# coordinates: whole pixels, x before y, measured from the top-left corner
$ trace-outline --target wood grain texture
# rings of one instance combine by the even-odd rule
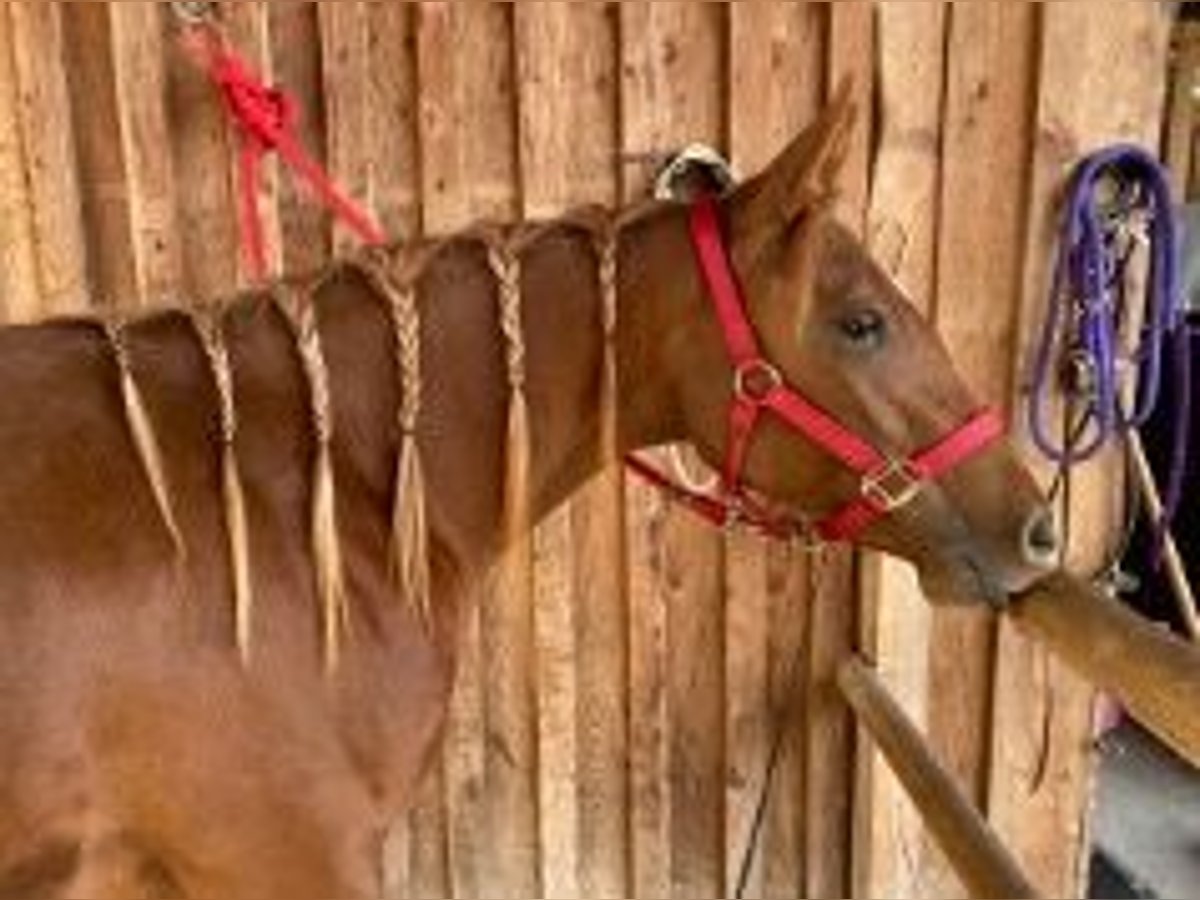
[[[852,794],[855,769],[854,725],[836,687],[838,667],[854,649],[857,639],[859,598],[856,554],[846,547],[828,548],[817,587],[812,594],[806,707],[807,723],[806,822],[806,893],[807,897],[843,897],[849,892],[851,872]],[[826,97],[844,79],[850,79],[859,117],[839,180],[841,192],[836,213],[860,235],[865,229],[871,181],[871,148],[874,142],[874,65],[876,43],[874,5],[862,0],[848,0],[829,4]]]
[[[725,544],[726,634],[726,848],[730,897],[736,885],[758,811],[773,744],[780,739],[784,745],[748,890],[751,896],[796,896],[804,891],[804,810],[805,754],[802,684],[792,674],[799,656],[805,652],[807,614],[807,565],[800,555],[769,546],[746,535],[730,535]],[[729,10],[729,152],[734,168],[746,178],[758,172],[819,112],[825,79],[827,15],[819,5],[759,2],[734,4]]]
[[[873,741],[880,749],[918,807],[939,848],[944,852],[972,897],[1027,898],[1038,896],[1031,883],[986,821],[973,800],[966,795],[957,779],[941,766],[921,732],[905,715],[899,703],[888,692],[876,674],[860,661],[852,660],[842,665],[839,680],[842,692]]]
[[[420,224],[420,178],[417,119],[417,70],[415,9],[410,3],[368,3],[365,11],[368,50],[370,59],[367,90],[370,98],[370,120],[365,137],[372,201],[385,232],[397,239],[409,239],[417,234]]]
[[[1168,28],[1156,5],[1100,3],[1086,9],[1055,3],[1042,9],[1042,51],[1034,134],[1030,135],[1032,174],[1025,227],[1027,246],[1019,331],[1026,339],[1015,348],[1017,387],[1022,390],[1031,357],[1030,343],[1044,315],[1064,181],[1075,162],[1091,149],[1120,140],[1135,140],[1154,148],[1163,106]],[[1088,806],[1093,765],[1091,734],[1092,688],[1050,651],[1006,622],[1000,631],[993,713],[989,807],[993,820],[1044,891],[1054,896],[1079,894],[1085,880]],[[1121,462],[1110,455],[1072,477],[1067,514],[1071,543],[1070,570],[1087,576],[1096,572],[1109,555],[1121,506]],[[1027,459],[1049,478],[1046,463],[1031,452]],[[1104,59],[1102,67],[1084,61]]]
[[[1200,652],[1194,644],[1169,632],[1077,577],[1061,572],[1044,580],[1015,602],[1011,617],[1025,631],[1057,652],[1062,662],[1069,665],[1099,688],[1112,691],[1131,713],[1162,738],[1180,757],[1194,765],[1200,765],[1200,722],[1194,714],[1194,701],[1200,680]]]
[[[12,37],[11,47],[19,132],[23,150],[23,178],[28,192],[30,229],[36,265],[37,308],[24,308],[10,305],[7,311],[11,319],[23,320],[80,310],[87,304],[86,254],[80,210],[80,195],[69,96],[63,61],[64,48],[60,4],[23,3],[6,5]]]
[[[300,119],[296,133],[306,151],[323,164],[326,160],[326,148],[321,45],[317,6],[313,4],[271,3],[266,3],[269,33],[267,74],[271,80],[285,86],[298,105]],[[331,250],[328,212],[320,205],[313,202],[307,188],[273,160],[267,168],[277,172],[274,187],[267,189],[275,194],[279,220],[277,240],[268,242],[278,249],[279,259],[272,262],[272,269],[305,274],[318,270],[329,260]]]
[[[427,232],[455,230],[479,217],[512,220],[517,212],[514,100],[514,73],[512,69],[511,10],[508,4],[435,2],[418,6],[417,30],[422,189]]]
[[[960,890],[886,766],[862,747],[833,683],[837,668],[855,648],[870,656],[912,719],[930,729],[963,783],[1047,892],[1076,894],[1086,829],[1091,692],[1054,657],[1005,621],[998,631],[979,614],[931,613],[910,569],[891,561],[837,554],[822,574],[786,549],[715,534],[653,493],[610,472],[555,516],[539,534],[530,590],[469,609],[446,745],[410,816],[389,840],[389,896],[729,896],[749,837],[775,724],[784,729],[783,760],[771,794],[750,896],[950,896]],[[841,74],[853,72],[861,115],[839,210],[918,304],[935,316],[975,385],[992,400],[1017,400],[1031,332],[1041,313],[1056,197],[1070,163],[1094,144],[1123,137],[1153,140],[1161,106],[1165,31],[1150,4],[1084,4],[796,3],[773,0],[712,3],[243,2],[222,5],[222,21],[236,49],[301,102],[303,144],[398,237],[453,231],[479,218],[550,217],[580,202],[642,200],[658,163],[696,139],[728,151],[743,175],[753,174],[815,112]],[[208,84],[177,53],[158,3],[5,4],[0,22],[0,310],[21,320],[82,307],[90,295],[127,303],[180,289],[188,299],[218,295],[248,282],[237,242],[237,143]],[[308,273],[353,244],[302,186],[270,161],[260,202],[276,272]],[[1104,557],[1118,500],[1110,462],[1073,480],[1074,565],[1087,572]]]
[[[640,780],[668,779],[651,786],[654,796],[671,810],[665,828],[670,840],[665,855],[658,843],[661,830],[634,831],[635,888],[667,887],[655,896],[719,896],[725,890],[724,745],[724,600],[721,537],[682,510],[667,511],[656,536],[663,543],[651,556],[659,565],[648,576],[656,582],[646,608],[635,593],[633,613],[635,640],[653,635],[665,622],[667,641],[662,681],[633,685],[635,711],[641,711],[638,692],[664,691],[669,725],[665,736],[668,771],[635,772],[634,819],[643,801]],[[622,148],[627,165],[622,178],[626,198],[644,196],[647,176],[653,173],[644,161],[661,158],[695,140],[722,145],[726,112],[720,87],[724,79],[726,10],[719,4],[634,3],[621,4]],[[659,722],[635,719],[631,728],[656,734]],[[666,867],[666,881],[646,876],[654,867]],[[661,760],[656,747],[648,761]],[[635,733],[635,744],[647,736]]]
[[[372,146],[369,135],[376,130],[372,118],[372,93],[369,87],[372,62],[369,9],[374,5],[356,0],[342,0],[342,2],[318,4],[322,54],[322,93],[325,105],[327,170],[343,192],[374,219],[375,213],[374,181],[371,176]],[[333,217],[330,221],[332,232],[331,242],[335,254],[342,255],[361,245],[361,239],[341,221]]]
[[[164,8],[158,4],[128,3],[111,6],[111,24],[120,144],[127,172],[135,277],[135,296],[143,303],[159,302],[173,294],[181,284],[182,268],[174,166],[170,149],[171,139],[166,110],[166,81],[163,40]]]
[[[1170,173],[1175,196],[1182,201],[1194,199],[1195,169],[1198,162],[1196,156],[1197,108],[1200,103],[1195,91],[1200,81],[1200,27],[1194,22],[1181,22],[1176,28],[1171,44],[1169,101],[1164,157]]]
[[[478,678],[459,683],[450,725],[454,753],[449,782],[455,869],[487,896],[518,897],[541,895],[538,735],[538,716],[534,688],[537,671],[535,593],[531,579],[508,591],[491,586],[480,595],[477,612],[479,645],[463,647],[468,671],[478,671]],[[516,156],[517,108],[515,93],[513,11],[509,4],[433,3],[414,7],[423,231],[430,234],[448,233],[483,217],[511,221],[519,212],[519,162]],[[482,776],[478,807],[470,790]]]
[[[607,472],[540,528],[535,578],[539,669],[539,745],[542,882],[547,896],[625,896],[628,892],[628,646],[622,558],[621,473]],[[547,218],[587,203],[613,205],[616,195],[616,47],[615,10],[596,3],[518,5],[515,10],[521,198],[525,218]]]
[[[312,56],[315,47],[311,40],[310,19],[279,17],[268,0],[246,0],[223,9],[222,23],[230,40],[239,53],[268,83],[279,84],[290,92],[294,88],[287,65],[282,72],[276,71],[274,34],[295,34],[298,40],[307,34],[306,42],[298,43],[293,51],[286,43],[279,43],[278,53]],[[286,252],[295,254],[298,262],[311,252],[314,261],[324,253],[315,229],[291,228],[285,238],[283,223],[283,180],[291,178],[282,173],[277,160],[268,159],[263,168],[257,206],[266,241],[268,272],[283,272]],[[239,157],[241,150],[240,140],[231,138],[227,143],[232,191],[241,191]],[[239,229],[238,284],[245,287],[255,279],[250,262],[240,248],[241,238]],[[312,240],[318,244],[313,250],[303,249]],[[312,131],[310,126],[305,139],[312,141]],[[294,211],[297,198],[293,195],[291,203]]]
[[[111,28],[111,9],[105,4],[79,3],[63,7],[64,48],[76,147],[89,282],[96,303],[127,301],[138,293],[128,179],[122,142],[114,139],[113,125],[118,119],[118,99]]]
[[[754,828],[773,744],[782,739],[784,748],[771,792],[759,849],[748,888],[750,896],[792,897],[804,892],[804,833],[803,810],[805,754],[802,684],[791,675],[806,642],[807,606],[807,566],[801,556],[745,535],[731,535],[726,542],[726,746],[727,768],[726,810],[727,896],[732,896]],[[826,14],[819,5],[764,2],[732,4],[729,13],[729,153],[736,171],[748,178],[767,165],[788,140],[816,116],[821,104],[826,64]]]
[[[18,321],[35,317],[40,307],[36,253],[32,222],[32,200],[25,175],[27,166],[25,145],[22,139],[20,97],[15,69],[14,42],[17,36],[7,7],[0,11],[0,308],[5,322]]]
[[[629,736],[631,875],[633,897],[671,897],[668,861],[671,853],[671,802],[668,742],[669,723],[666,685],[667,632],[667,600],[661,575],[664,565],[664,534],[670,511],[661,493],[632,481],[628,493],[627,539],[628,544],[630,623],[630,729]]]
[[[227,296],[242,284],[243,264],[240,254],[239,213],[234,162],[238,137],[227,117],[221,98],[208,77],[179,45],[173,28],[163,45],[166,111],[172,173],[177,185],[177,228],[187,238],[179,242],[180,288],[193,301]],[[250,58],[255,58],[254,47],[239,40],[235,46]],[[248,8],[243,4],[236,14],[245,19]]]
[[[945,37],[947,13],[943,3],[881,4],[878,19],[878,67],[880,121],[867,231],[871,250],[923,313],[929,314],[936,285],[936,253]],[[866,553],[862,566],[863,619],[860,628],[860,647],[874,662],[881,677],[919,729],[927,728],[931,689],[929,678],[929,650],[932,612],[910,565],[885,557]],[[925,826],[884,760],[860,741],[855,791],[854,888],[855,896],[924,897],[920,860]]]
[[[1027,5],[975,4],[950,7],[936,322],[958,366],[979,395],[996,404],[1009,404],[1016,319],[1014,312],[1022,286],[1019,274],[1024,252],[1024,205],[1034,70],[1036,10]],[[994,623],[987,610],[977,606],[936,610],[931,649],[931,681],[937,700],[930,708],[930,735],[941,757],[977,804],[985,803],[996,639]],[[925,856],[930,888],[936,895],[957,895],[962,889],[935,852]]]

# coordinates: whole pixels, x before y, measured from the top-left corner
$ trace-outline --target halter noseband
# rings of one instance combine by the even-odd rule
[[[877,520],[907,506],[919,496],[925,486],[991,445],[1004,435],[1004,425],[995,410],[985,409],[930,447],[901,460],[887,456],[811,402],[790,384],[780,369],[763,355],[757,336],[747,316],[743,295],[726,250],[715,199],[704,197],[691,208],[691,234],[699,268],[703,274],[733,369],[733,397],[730,407],[726,452],[718,496],[697,493],[677,485],[658,470],[635,458],[629,464],[639,474],[667,490],[703,517],[722,527],[743,524],[774,537],[785,538],[799,535],[825,542],[850,541]],[[812,523],[793,514],[776,514],[749,489],[744,476],[748,455],[757,427],[769,413],[835,458],[861,478],[859,495],[825,518]]]

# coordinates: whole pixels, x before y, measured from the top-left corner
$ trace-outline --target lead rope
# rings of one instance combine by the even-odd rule
[[[254,605],[245,494],[238,463],[236,446],[239,428],[236,404],[232,363],[222,326],[220,310],[206,311],[189,311],[188,316],[209,364],[219,404],[221,453],[221,473],[226,533],[231,562],[236,642],[243,665],[249,665],[252,654],[252,621]]]
[[[733,896],[735,900],[746,900],[755,862],[759,859],[769,805],[779,770],[783,763],[791,705],[784,700],[773,702],[770,717],[773,731],[769,755],[746,846],[739,869],[738,879]],[[822,548],[808,553],[809,591],[809,603],[814,605],[820,602],[825,582],[826,568],[828,564],[827,549]],[[783,683],[784,695],[798,685],[805,648],[804,641],[799,639],[791,656]]]
[[[1117,438],[1134,435],[1149,419],[1160,401],[1165,353],[1174,354],[1178,381],[1174,419],[1178,423],[1168,472],[1161,529],[1168,527],[1180,501],[1186,467],[1191,378],[1188,334],[1179,281],[1179,232],[1173,212],[1169,180],[1158,161],[1139,146],[1120,144],[1086,157],[1074,176],[1065,211],[1061,243],[1054,271],[1050,307],[1035,356],[1028,420],[1032,438],[1041,452],[1060,467],[1060,482],[1071,469],[1090,460]],[[1150,269],[1144,303],[1146,322],[1127,359],[1121,353],[1122,332],[1139,325],[1127,292],[1127,274],[1134,253],[1143,243],[1150,253]],[[1056,380],[1064,381],[1069,397],[1084,408],[1064,442],[1050,436],[1057,428],[1049,413]],[[1135,391],[1133,409],[1125,409],[1122,399],[1126,384],[1139,370],[1143,376]],[[1099,195],[1106,186],[1114,195],[1105,202]]]
[[[298,102],[282,88],[268,86],[246,60],[234,52],[218,25],[217,3],[172,3],[172,7],[182,25],[182,44],[189,58],[206,73],[220,96],[230,120],[235,124],[241,139],[239,185],[243,249],[251,274],[260,281],[267,277],[269,270],[266,235],[259,206],[263,164],[270,153],[277,154],[321,203],[368,245],[382,245],[387,235],[371,216],[337,186],[327,171],[304,149],[297,132],[300,119]]]

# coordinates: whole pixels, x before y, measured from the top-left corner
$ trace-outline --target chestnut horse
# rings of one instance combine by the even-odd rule
[[[513,237],[488,229],[335,267],[307,290],[279,288],[242,298],[205,316],[167,310],[129,323],[64,321],[0,331],[0,783],[0,896],[379,897],[383,830],[404,810],[439,738],[455,668],[456,621],[468,594],[502,554],[515,491],[527,490],[529,519],[543,516],[599,470],[609,455],[685,440],[716,464],[722,455],[731,376],[719,329],[695,264],[684,207],[661,203],[610,228],[594,216],[551,223]],[[836,103],[764,172],[721,203],[728,245],[764,349],[799,389],[877,447],[902,454],[940,438],[979,408],[935,335],[829,208],[852,109]],[[1055,537],[1043,498],[1009,447],[998,442],[865,531],[863,543],[907,558],[952,594],[996,598],[1029,585],[1055,560]],[[768,421],[750,453],[746,477],[758,491],[798,511],[833,510],[860,489],[853,475],[799,435]]]

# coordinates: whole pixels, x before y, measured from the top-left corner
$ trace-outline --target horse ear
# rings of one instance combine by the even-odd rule
[[[806,212],[817,206],[825,205],[837,196],[839,177],[848,153],[858,112],[853,95],[853,79],[847,75],[840,81],[832,99],[815,121],[794,138],[763,172],[737,192],[734,199],[735,205],[744,207],[744,227],[748,232],[772,236],[789,227]]]

